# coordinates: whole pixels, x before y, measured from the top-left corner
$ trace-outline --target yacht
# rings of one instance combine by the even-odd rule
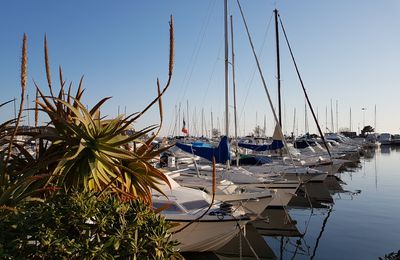
[[[172,222],[172,239],[176,240],[181,244],[177,245],[182,252],[191,251],[195,252],[214,251],[223,246],[239,233],[250,219],[245,213],[239,209],[234,210],[229,206],[217,201],[213,201],[211,197],[203,191],[180,186],[177,182],[167,176],[170,186],[163,184],[157,185],[161,192],[153,190],[152,195],[153,209],[160,210],[160,214],[168,221]]]

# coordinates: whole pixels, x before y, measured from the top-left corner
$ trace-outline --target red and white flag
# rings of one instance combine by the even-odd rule
[[[188,129],[186,127],[186,123],[184,118],[183,121],[183,126],[181,130],[184,134],[188,134]]]

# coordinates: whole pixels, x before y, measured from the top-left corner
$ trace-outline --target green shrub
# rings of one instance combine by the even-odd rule
[[[72,192],[68,194],[59,194],[49,199],[45,203],[37,202],[25,202],[19,207],[17,212],[13,212],[6,209],[1,209],[0,216],[0,259],[7,259],[107,259],[181,259],[180,253],[173,248],[178,243],[171,240],[171,236],[167,229],[171,226],[163,218],[152,211],[149,207],[139,200],[123,202],[111,197],[99,201],[93,194]]]

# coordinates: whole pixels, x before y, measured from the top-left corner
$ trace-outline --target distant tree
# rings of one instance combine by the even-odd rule
[[[375,130],[372,126],[368,125],[364,127],[361,131],[361,136],[366,136],[367,133],[371,133],[375,131]]]
[[[221,134],[221,133],[218,129],[214,128],[212,130],[212,137],[214,138],[218,138]]]
[[[253,135],[256,137],[260,137],[264,135],[264,131],[263,128],[262,128],[258,125],[254,128],[253,133]]]

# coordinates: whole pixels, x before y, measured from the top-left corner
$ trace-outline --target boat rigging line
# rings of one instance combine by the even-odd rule
[[[238,117],[238,121],[239,120],[243,117],[242,116],[244,117],[244,111],[247,101],[250,90],[253,84],[253,80],[255,75],[256,69],[256,65],[253,65],[252,72],[252,73],[247,83],[247,88],[246,93],[242,107],[241,111]],[[269,19],[268,23],[266,27],[266,30],[264,34],[263,40],[261,44],[260,50],[258,54],[258,56],[261,56],[263,51],[270,28],[271,23],[272,21],[273,15],[271,15]]]
[[[191,80],[192,75],[197,62],[197,61],[200,51],[202,48],[206,33],[207,30],[210,22],[211,16],[213,12],[216,1],[217,0],[215,0],[211,2],[210,3],[207,10],[207,14],[204,20],[197,38],[196,43],[190,58],[188,66],[183,79],[181,88],[183,88],[181,97],[177,99],[175,103],[182,102],[185,98],[189,83]]]
[[[306,99],[312,114],[315,121],[320,135],[326,149],[329,155],[330,159],[332,159],[331,153],[325,139],[322,131],[319,124],[309,98],[302,79],[293,53],[290,44],[284,27],[281,18],[279,14],[278,15],[279,21],[283,32],[285,37],[285,38],[290,54],[295,67],[296,71],[298,77],[302,88]]]
[[[320,232],[317,238],[315,246],[311,257],[310,258],[311,260],[314,259],[319,243],[326,226],[328,220],[333,209],[333,206],[331,206],[328,211],[326,218],[323,220],[323,224]]]
[[[246,31],[252,51],[253,55],[255,59],[256,63],[262,82],[272,113],[274,117],[277,128],[279,132],[279,135],[281,135],[284,146],[287,151],[290,158],[292,164],[297,176],[297,168],[294,162],[293,157],[289,150],[287,143],[282,131],[281,125],[279,124],[279,120],[275,111],[271,97],[267,87],[265,79],[262,72],[258,57],[255,51],[254,45],[251,37],[247,23],[239,0],[237,0],[237,2],[241,15]]]

